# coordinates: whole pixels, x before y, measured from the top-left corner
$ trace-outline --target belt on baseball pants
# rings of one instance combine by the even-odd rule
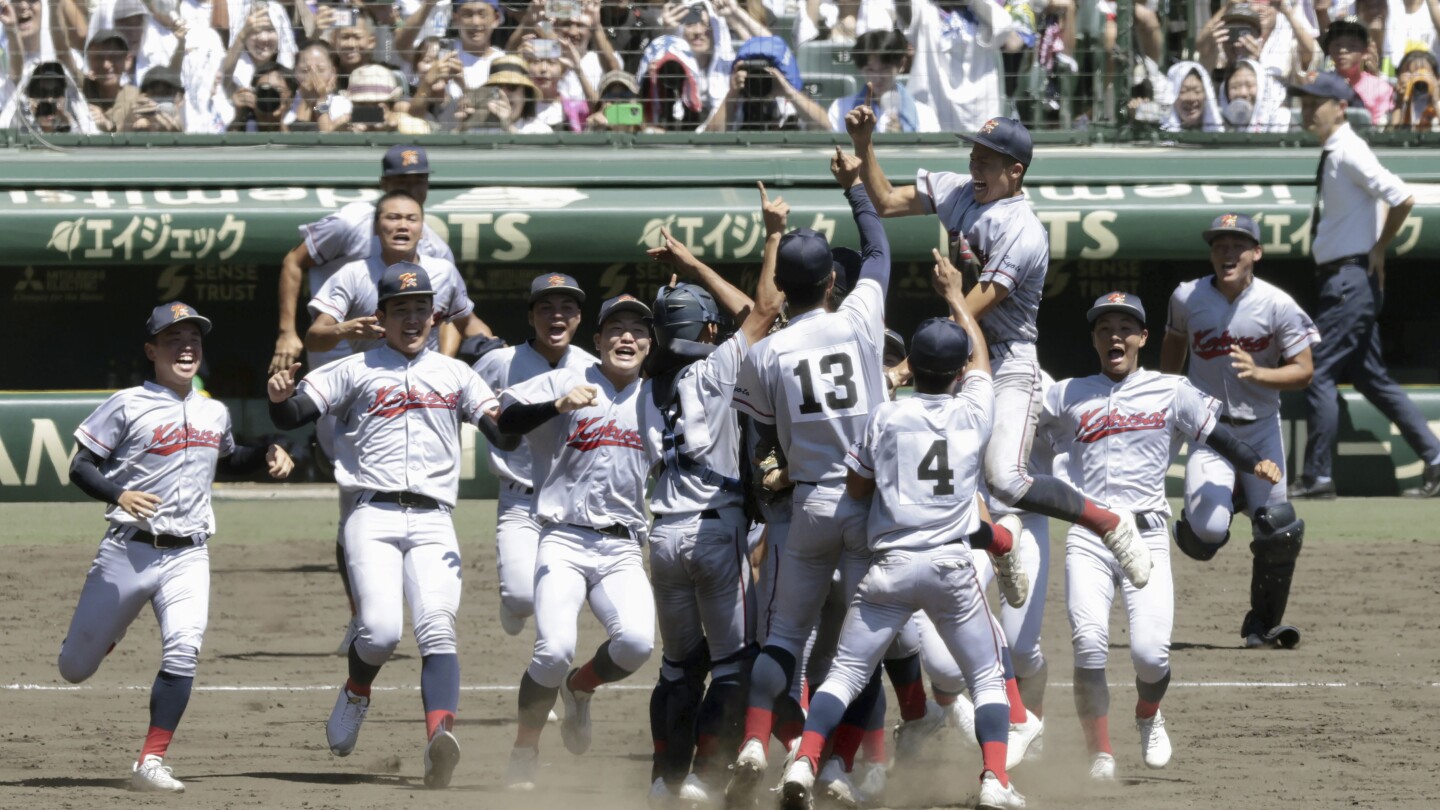
[[[141,530],[137,530],[127,538],[128,541],[137,542],[152,546],[158,549],[170,549],[187,547],[195,545],[194,538],[189,536],[157,535]]]
[[[504,486],[510,491],[520,493],[531,497],[534,493],[534,487],[524,487],[516,483],[510,482],[505,482]]]
[[[1219,416],[1218,421],[1224,424],[1232,426],[1246,426],[1255,424],[1258,420],[1254,418],[1238,418],[1227,416]]]
[[[438,509],[442,506],[437,500],[428,496],[406,491],[397,492],[374,492],[368,502],[373,503],[391,503],[399,505],[405,508]]]
[[[1369,255],[1351,255],[1329,262],[1321,264],[1317,264],[1317,272],[1322,278],[1336,273],[1345,266],[1350,265],[1357,265],[1363,268],[1368,268]]]
[[[605,536],[619,538],[628,538],[632,536],[629,527],[619,523],[615,523],[604,527],[583,527],[597,532]]]
[[[1152,530],[1165,529],[1168,524],[1166,516],[1162,513],[1158,511],[1148,511],[1144,512],[1135,512],[1134,515],[1138,528]]]

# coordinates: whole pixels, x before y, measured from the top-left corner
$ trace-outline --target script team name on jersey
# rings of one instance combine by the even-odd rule
[[[1192,349],[1197,357],[1208,360],[1229,354],[1232,347],[1237,347],[1250,354],[1261,352],[1270,346],[1273,336],[1269,334],[1258,337],[1231,334],[1227,328],[1218,335],[1211,337],[1215,329],[1196,330],[1192,338]]]
[[[575,428],[565,440],[566,446],[583,452],[587,452],[602,446],[615,446],[644,451],[644,445],[638,430],[619,428],[613,418],[604,425],[599,425],[600,417],[579,418]]]
[[[188,423],[180,426],[173,422],[163,424],[154,428],[151,440],[144,448],[144,452],[155,455],[167,456],[191,447],[218,449],[224,437],[220,432],[196,428]]]
[[[1118,410],[1113,410],[1107,413],[1101,408],[1082,413],[1076,431],[1076,442],[1090,444],[1113,435],[1130,432],[1150,430],[1166,430],[1168,408],[1151,413],[1124,413]]]
[[[407,390],[400,390],[400,386],[382,386],[375,393],[372,401],[365,411],[365,415],[373,415],[384,418],[392,418],[410,410],[423,408],[457,410],[461,395],[459,391],[444,393],[436,391],[422,391],[414,386]]]

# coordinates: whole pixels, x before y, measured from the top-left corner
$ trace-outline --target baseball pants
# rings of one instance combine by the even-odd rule
[[[609,654],[615,665],[631,673],[641,668],[653,650],[656,615],[654,597],[644,568],[640,543],[629,537],[611,537],[589,528],[565,524],[547,524],[541,530],[535,575],[536,639],[533,655],[527,671],[534,683],[550,689],[559,688],[575,659],[579,610],[586,602],[605,628],[610,641]]]
[[[1279,412],[1250,425],[1233,426],[1229,428],[1240,440],[1250,445],[1261,457],[1275,462],[1281,469],[1281,483],[1274,485],[1254,475],[1252,471],[1239,472],[1217,452],[1208,446],[1192,444],[1185,475],[1185,519],[1198,538],[1205,542],[1218,544],[1225,541],[1235,509],[1233,497],[1237,476],[1244,493],[1244,514],[1252,515],[1256,509],[1286,502],[1286,465]]]
[[[1139,680],[1146,683],[1159,683],[1169,672],[1169,657],[1174,617],[1174,589],[1169,552],[1170,539],[1163,519],[1154,513],[1138,515],[1141,533],[1151,553],[1154,565],[1149,582],[1145,588],[1137,589],[1123,576],[1118,563],[1095,534],[1079,526],[1072,526],[1067,536],[1066,555],[1066,594],[1076,669],[1104,670],[1107,662],[1109,643],[1109,618],[1117,588],[1124,600],[1128,617],[1131,657]]]
[[[129,527],[112,526],[103,538],[88,573],[57,660],[61,676],[71,683],[80,683],[94,674],[107,654],[121,641],[145,604],[150,603],[159,624],[162,642],[162,671],[176,676],[193,677],[207,624],[210,576],[206,543],[177,549],[158,549],[150,545],[123,539],[133,533]]]
[[[993,347],[991,360],[994,385],[994,411],[996,415],[983,460],[985,481],[990,492],[1001,501],[1013,505],[1027,493],[1032,481],[1028,469],[1032,446],[1043,404],[1041,373],[1033,344],[1016,343]]]
[[[531,514],[533,495],[524,486],[502,481],[499,491],[496,528],[496,568],[501,602],[507,612],[519,618],[527,618],[534,615],[534,592],[536,557],[541,527]]]
[[[719,519],[703,518],[697,513],[657,516],[650,535],[650,570],[664,658],[675,663],[688,660],[702,642],[708,642],[711,660],[739,671],[742,654],[753,644],[755,608],[746,537],[746,522],[742,507],[719,509]]]
[[[455,623],[462,592],[462,564],[450,509],[407,509],[395,503],[358,503],[344,524],[346,558],[359,620],[355,649],[362,661],[375,667],[386,663],[401,639],[405,603],[409,606],[415,639],[422,656],[457,653]]]
[[[871,556],[867,547],[866,528],[871,501],[850,499],[846,494],[843,482],[828,482],[820,485],[800,484],[795,487],[792,517],[783,552],[778,560],[775,591],[766,646],[779,646],[798,659],[819,620],[821,608],[828,594],[832,578],[838,568],[844,595],[852,594],[865,573]]]

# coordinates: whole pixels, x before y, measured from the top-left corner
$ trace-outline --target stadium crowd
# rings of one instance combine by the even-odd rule
[[[1118,48],[1116,0],[690,0],[683,2],[612,0],[0,0],[4,77],[0,82],[0,128],[44,133],[185,132],[493,132],[843,130],[844,114],[869,100],[880,114],[881,132],[968,132],[1027,103],[1031,122],[1082,127],[1102,116],[1103,90],[1080,103],[1066,77],[1088,75],[1131,80],[1130,116],[1164,130],[1285,132],[1300,124],[1284,87],[1312,70],[1335,69],[1353,86],[1373,127],[1434,130],[1440,0],[1203,0],[1199,13],[1183,0],[1135,0],[1132,56]]]

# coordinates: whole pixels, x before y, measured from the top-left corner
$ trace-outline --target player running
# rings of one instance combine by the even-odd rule
[[[86,495],[106,503],[109,526],[90,569],[58,657],[59,672],[70,683],[80,683],[94,674],[148,601],[161,628],[162,662],[151,689],[149,729],[129,782],[132,791],[183,792],[185,787],[163,761],[189,700],[208,618],[210,576],[207,542],[217,529],[210,496],[217,465],[227,472],[248,472],[265,465],[273,478],[286,478],[294,465],[278,444],[266,449],[236,446],[227,407],[194,391],[191,384],[203,361],[203,336],[211,330],[211,321],[179,301],[155,306],[146,325],[145,355],[154,364],[154,380],[115,393],[81,423],[74,435],[78,444],[68,477]]]
[[[1198,389],[1222,401],[1220,420],[1265,457],[1275,459],[1285,480],[1285,458],[1280,418],[1280,391],[1306,389],[1313,375],[1312,348],[1321,338],[1312,320],[1287,293],[1255,276],[1255,266],[1262,256],[1259,226],[1244,214],[1222,214],[1202,233],[1209,245],[1213,276],[1182,283],[1171,296],[1167,328],[1161,351],[1161,372],[1180,374],[1190,354],[1188,377]],[[1208,562],[1230,538],[1230,523],[1235,510],[1251,516],[1253,565],[1250,592],[1251,607],[1239,631],[1246,647],[1295,647],[1301,639],[1298,628],[1282,624],[1305,526],[1297,516],[1284,487],[1242,470],[1237,478],[1237,469],[1209,447],[1193,446],[1186,467],[1185,508],[1173,527],[1177,546],[1192,558]]]
[[[1120,578],[1118,562],[1093,531],[1077,524],[1068,530],[1066,550],[1066,594],[1075,657],[1074,690],[1076,707],[1092,761],[1091,778],[1113,781],[1116,770],[1108,730],[1109,695],[1105,670],[1109,647],[1109,618],[1118,582],[1127,609],[1131,659],[1136,671],[1137,698],[1135,717],[1143,760],[1149,768],[1165,768],[1173,753],[1159,706],[1172,676],[1169,656],[1174,615],[1173,582],[1169,563],[1168,504],[1164,496],[1165,478],[1177,440],[1208,446],[1234,466],[1276,483],[1282,480],[1277,464],[1263,458],[1217,421],[1222,405],[1179,376],[1146,371],[1139,366],[1138,353],[1148,340],[1144,310],[1137,295],[1117,291],[1100,297],[1088,313],[1092,342],[1101,362],[1101,374],[1060,381],[1047,392],[1040,430],[1056,450],[1061,475],[1099,503],[1135,512],[1155,563],[1150,583],[1142,590]]]
[[[434,288],[425,269],[402,262],[387,269],[379,284],[376,324],[385,334],[385,344],[323,366],[296,386],[297,363],[271,376],[268,387],[272,422],[286,431],[333,413],[344,429],[336,435],[337,482],[354,503],[341,527],[360,631],[348,649],[349,670],[325,729],[330,752],[341,757],[352,754],[370,704],[373,682],[398,645],[407,602],[421,658],[421,688],[426,724],[424,785],[437,789],[447,787],[461,752],[452,730],[461,686],[455,622],[461,595],[461,560],[451,515],[457,498],[461,457],[460,421],[478,425],[490,441],[502,441],[492,422],[497,403],[491,390],[466,364],[428,348],[434,321]]]

